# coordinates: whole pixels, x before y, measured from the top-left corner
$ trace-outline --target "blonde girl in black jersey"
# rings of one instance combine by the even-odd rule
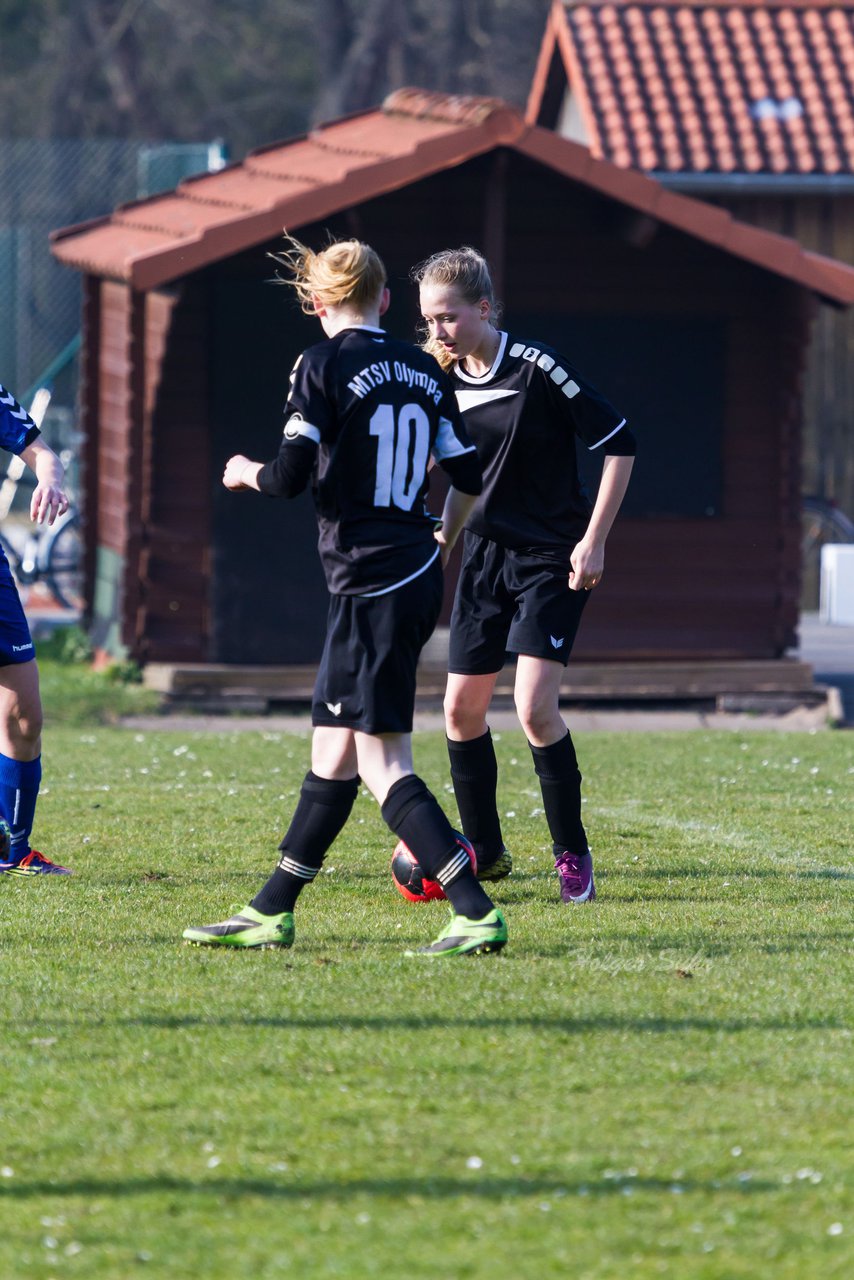
[[[477,456],[462,427],[451,386],[436,362],[417,347],[390,338],[379,324],[389,300],[384,267],[373,248],[355,240],[333,243],[317,254],[293,240],[281,262],[306,311],[317,316],[326,338],[303,353],[293,370],[279,454],[265,464],[237,454],[227,462],[223,479],[227,489],[290,498],[311,486],[319,524],[319,548],[330,594],[327,633],[312,705],[312,761],[275,870],[253,901],[228,920],[184,930],[184,938],[199,945],[252,948],[291,946],[294,938],[294,908],[300,890],[317,876],[326,853],[349,817],[361,778],[379,803],[385,821],[414,854],[426,876],[440,883],[453,908],[453,918],[434,943],[409,954],[447,956],[500,950],[507,938],[505,922],[473,874],[468,853],[412,765],[411,734],[417,658],[437,619],[442,596],[442,567],[481,485]],[[448,474],[451,485],[438,538],[424,504],[430,455]]]
[[[581,817],[581,777],[571,736],[559,709],[559,686],[586,600],[604,576],[606,539],[627,490],[636,443],[623,418],[558,351],[532,337],[520,338],[501,329],[488,263],[476,250],[466,247],[438,252],[414,269],[427,336],[425,348],[434,354],[453,379],[467,432],[477,447],[484,474],[484,488],[466,524],[463,564],[452,619],[445,715],[452,776],[463,828],[477,850],[480,879],[497,880],[510,873],[512,862],[503,842],[496,804],[497,766],[486,716],[506,651],[516,655],[515,703],[540,782],[563,902],[590,902],[595,896],[592,859]],[[592,508],[578,478],[575,440],[603,454],[602,479]]]

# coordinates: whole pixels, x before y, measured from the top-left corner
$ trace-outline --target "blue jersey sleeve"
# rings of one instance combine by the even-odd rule
[[[0,447],[18,455],[39,435],[39,429],[22,406],[18,403],[13,394],[0,383]]]

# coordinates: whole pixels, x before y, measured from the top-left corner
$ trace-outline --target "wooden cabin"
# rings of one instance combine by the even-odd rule
[[[606,579],[589,606],[576,651],[581,660],[775,659],[793,642],[797,617],[802,381],[816,299],[844,306],[854,301],[854,269],[802,250],[794,241],[738,223],[726,211],[669,191],[648,177],[593,157],[588,149],[533,124],[501,101],[400,90],[377,109],[326,125],[305,137],[259,149],[228,169],[182,182],[176,190],[54,235],[53,253],[85,275],[82,399],[88,597],[93,635],[100,648],[147,663],[301,664],[317,660],[324,630],[326,594],[315,551],[316,529],[309,495],[289,503],[228,492],[220,485],[224,461],[236,450],[261,459],[275,454],[292,360],[320,332],[271,281],[283,226],[317,247],[328,234],[360,236],[376,246],[387,264],[392,292],[388,328],[412,337],[418,316],[410,266],[438,248],[474,242],[491,258],[512,334],[547,340],[565,352],[630,420],[641,444],[631,494],[610,539]]]

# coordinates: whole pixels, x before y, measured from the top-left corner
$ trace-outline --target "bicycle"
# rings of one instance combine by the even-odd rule
[[[31,587],[43,581],[55,602],[63,609],[78,610],[82,607],[82,544],[79,515],[75,509],[70,508],[42,533],[27,533],[20,551],[8,537],[0,531],[0,546],[6,557],[25,603]]]
[[[51,525],[22,530],[20,538],[14,539],[0,525],[0,548],[6,556],[24,602],[33,586],[43,581],[57,605],[64,609],[80,610],[83,604],[82,585],[82,543],[79,512],[72,506]],[[5,476],[0,484],[0,521],[5,521],[26,466],[18,456],[12,456]],[[37,426],[41,425],[51,397],[49,389],[42,386],[34,395],[29,412]],[[59,456],[66,467],[70,456],[63,450]]]

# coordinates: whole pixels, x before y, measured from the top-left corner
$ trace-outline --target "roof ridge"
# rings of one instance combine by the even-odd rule
[[[452,124],[476,126],[482,124],[493,115],[503,113],[517,114],[522,121],[522,112],[502,98],[472,95],[449,94],[412,87],[404,87],[390,93],[383,101],[382,108],[385,115],[402,115]]]

